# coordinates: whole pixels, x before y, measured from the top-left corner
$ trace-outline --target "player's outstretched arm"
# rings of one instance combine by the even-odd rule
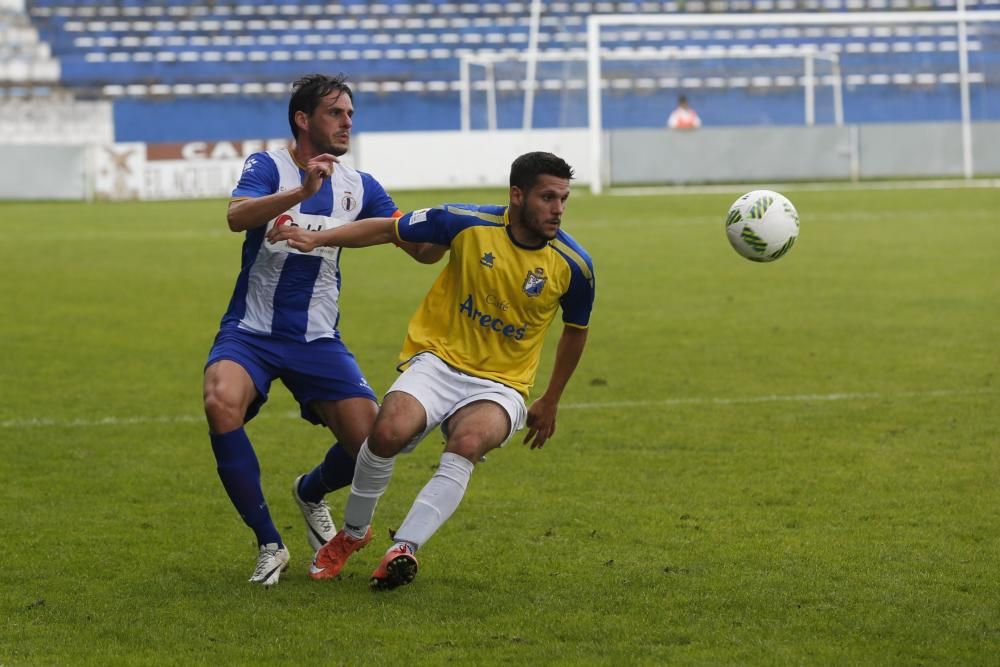
[[[426,264],[431,264],[435,263],[443,257],[447,252],[449,248],[445,246],[428,243],[418,243],[398,242],[398,244],[403,250],[417,261]]]
[[[527,433],[523,443],[527,444],[530,440],[531,449],[541,448],[547,440],[555,434],[558,405],[565,387],[572,376],[583,353],[587,338],[587,329],[569,326],[565,326],[559,340],[552,372],[549,383],[544,393],[529,408],[527,418]]]
[[[324,179],[329,178],[333,172],[334,166],[339,160],[331,154],[321,154],[310,160],[304,169],[305,175],[301,186],[261,197],[242,199],[230,202],[227,214],[227,221],[231,231],[239,232],[258,227],[312,196],[319,190]]]
[[[286,240],[291,248],[304,252],[309,252],[320,246],[332,246],[350,248],[358,248],[395,242],[395,218],[368,218],[323,231],[310,231],[293,224],[284,224],[273,227],[267,234],[267,239],[271,244]]]

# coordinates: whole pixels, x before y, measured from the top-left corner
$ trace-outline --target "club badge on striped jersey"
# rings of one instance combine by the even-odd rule
[[[349,212],[353,210],[357,205],[357,201],[351,192],[347,191],[344,195],[341,200],[341,206],[344,211]]]

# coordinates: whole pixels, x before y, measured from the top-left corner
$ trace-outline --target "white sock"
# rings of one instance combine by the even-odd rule
[[[344,515],[344,531],[356,539],[363,538],[371,523],[378,500],[387,488],[392,476],[395,458],[383,458],[373,454],[369,449],[367,438],[361,448],[358,455],[352,484]]]
[[[446,520],[455,512],[463,497],[475,465],[460,455],[445,452],[441,457],[437,472],[419,493],[403,523],[395,535],[395,541],[408,543],[416,549],[423,545]]]

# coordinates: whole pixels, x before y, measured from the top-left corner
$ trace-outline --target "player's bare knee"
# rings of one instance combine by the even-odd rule
[[[204,406],[205,414],[211,430],[215,433],[225,433],[237,429],[243,425],[243,414],[235,402],[227,400],[218,392],[210,390],[206,390],[204,398]]]
[[[383,458],[389,458],[394,456],[400,452],[405,445],[405,442],[401,442],[398,437],[389,436],[383,435],[381,438],[374,433],[368,438],[368,449],[374,454]]]
[[[463,457],[475,464],[479,461],[485,449],[482,439],[478,434],[469,433],[467,434],[460,434],[449,438],[446,447],[446,451]]]
[[[395,425],[391,423],[377,421],[368,439],[368,448],[373,454],[386,458],[394,456],[402,450],[409,441],[409,437]]]

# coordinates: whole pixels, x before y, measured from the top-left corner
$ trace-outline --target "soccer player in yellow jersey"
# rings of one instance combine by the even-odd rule
[[[392,588],[412,582],[419,566],[414,554],[454,512],[463,496],[476,462],[527,425],[525,442],[538,449],[555,433],[558,402],[583,353],[594,296],[594,270],[588,254],[560,228],[574,173],[565,161],[551,153],[534,152],[520,156],[511,164],[509,206],[448,205],[415,211],[396,219],[374,218],[315,233],[289,224],[273,227],[267,239],[307,253],[319,246],[360,247],[386,243],[427,242],[450,247],[449,261],[411,320],[401,355],[403,372],[386,395],[372,431],[359,452],[343,529],[317,552],[309,573],[315,580],[337,577],[350,555],[370,542],[375,505],[389,484],[396,454],[410,450],[438,424],[447,440],[438,469],[416,499],[370,582],[374,588]],[[524,401],[535,378],[545,334],[560,307],[564,326],[547,390],[528,409]]]

